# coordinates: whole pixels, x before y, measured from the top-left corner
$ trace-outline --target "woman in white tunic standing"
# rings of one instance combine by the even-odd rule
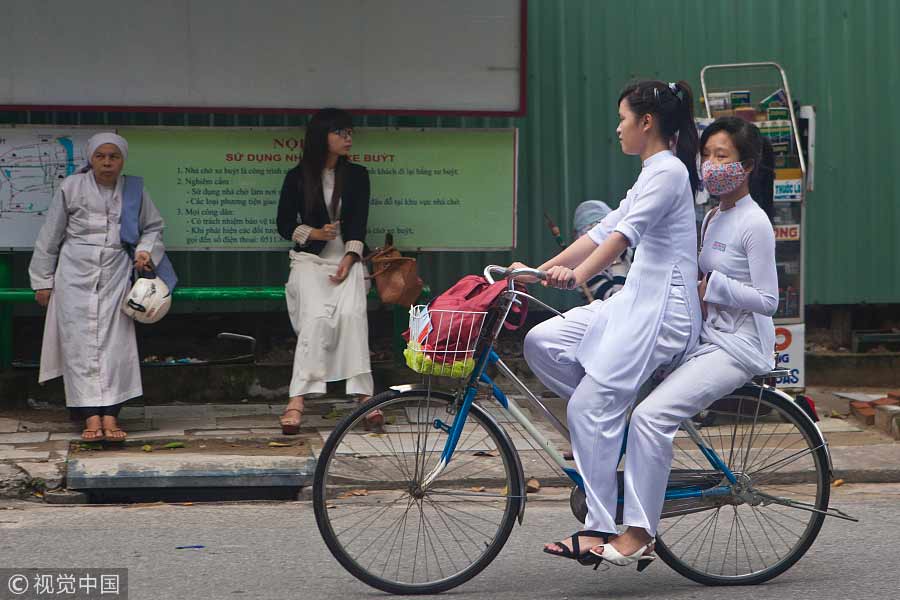
[[[589,550],[615,534],[618,490],[616,472],[627,416],[642,383],[659,367],[676,361],[696,344],[701,318],[696,290],[697,238],[692,199],[700,181],[696,171],[697,141],[691,90],[685,82],[645,81],[625,87],[618,100],[619,124],[617,132],[623,153],[642,157],[642,172],[617,209],[567,249],[538,267],[548,272],[548,286],[565,287],[584,282],[608,266],[628,247],[636,248],[633,263],[623,289],[609,299],[578,308],[535,326],[526,337],[524,355],[530,367],[546,386],[568,401],[567,416],[574,457],[585,487],[587,506],[586,529],[559,543],[545,545],[544,551],[557,556],[590,561]],[[640,465],[627,461],[626,480],[639,476]],[[641,505],[626,488],[626,506]],[[634,515],[626,511],[626,525]]]
[[[774,174],[771,147],[763,151],[765,143],[756,126],[735,117],[727,117],[716,121],[706,128],[701,139],[703,184],[711,195],[718,198],[719,206],[708,213],[703,223],[699,264],[702,278],[698,289],[704,315],[699,344],[684,363],[672,373],[633,411],[629,429],[626,462],[640,465],[640,476],[626,483],[626,489],[641,500],[640,506],[630,507],[626,496],[627,531],[597,552],[606,557],[611,545],[615,554],[630,555],[652,540],[659,521],[673,455],[673,441],[680,422],[695,415],[715,401],[758,375],[763,375],[773,368],[775,333],[772,317],[778,306],[778,293],[774,235],[770,218]]]
[[[287,308],[297,339],[288,404],[281,418],[282,431],[286,434],[298,434],[306,396],[325,394],[326,382],[346,380],[346,393],[365,401],[372,395],[374,387],[369,357],[365,269],[361,262],[367,225],[370,187],[367,169],[348,160],[352,144],[352,121],[349,112],[337,109],[323,109],[314,115],[307,126],[301,163],[286,174],[278,206],[277,225],[280,235],[295,243],[289,253],[291,270],[286,287]],[[383,417],[378,410],[367,416],[367,424],[378,427]]]
[[[99,133],[88,141],[89,167],[64,179],[53,199],[36,242],[29,269],[30,280],[38,303],[47,308],[42,347],[39,379],[40,383],[63,376],[67,405],[75,416],[86,420],[82,438],[87,441],[123,441],[127,435],[118,426],[117,417],[124,401],[143,395],[133,320],[120,309],[131,287],[130,275],[132,267],[142,270],[161,261],[165,250],[162,242],[163,220],[145,189],[139,217],[140,238],[132,261],[120,238],[124,180],[122,170],[128,154],[127,140],[113,133]]]

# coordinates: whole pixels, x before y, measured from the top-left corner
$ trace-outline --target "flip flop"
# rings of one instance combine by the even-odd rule
[[[104,429],[103,432],[104,434],[102,439],[109,443],[122,443],[127,439],[127,434],[124,430],[117,428],[112,429]],[[109,434],[112,433],[116,433],[119,432],[126,434],[121,437],[110,437]]]
[[[99,442],[104,440],[104,436],[102,428],[96,429],[83,429],[81,436],[81,440],[85,442]],[[89,438],[84,436],[88,433],[99,434],[98,436]]]

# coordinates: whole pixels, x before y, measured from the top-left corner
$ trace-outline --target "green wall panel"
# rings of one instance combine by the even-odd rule
[[[545,210],[559,223],[566,238],[571,237],[571,215],[579,201],[599,198],[615,206],[639,171],[638,159],[621,155],[615,138],[617,93],[631,78],[687,79],[699,94],[699,71],[705,64],[775,60],[786,68],[795,99],[817,106],[816,190],[807,197],[807,302],[828,304],[900,302],[900,192],[894,173],[900,152],[900,113],[892,103],[900,97],[900,3],[893,0],[678,0],[530,0],[528,7],[528,113],[524,119],[372,116],[359,119],[358,125],[445,127],[520,127],[518,249],[511,253],[469,253],[420,256],[423,274],[435,289],[443,289],[463,274],[476,272],[487,262],[505,263],[514,258],[537,263],[556,249],[543,221]],[[287,126],[304,124],[304,116],[143,113],[0,112],[0,123],[221,126]],[[287,259],[277,253],[231,252],[217,253],[197,252],[174,255],[184,285],[277,285],[286,279]],[[27,255],[14,260],[14,285],[26,285]],[[551,292],[545,296],[562,306],[578,303],[573,297]]]

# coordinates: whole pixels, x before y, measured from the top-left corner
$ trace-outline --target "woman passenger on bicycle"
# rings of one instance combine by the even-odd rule
[[[634,261],[623,289],[612,298],[568,311],[533,328],[525,339],[525,358],[538,379],[568,402],[567,416],[574,457],[585,486],[587,505],[586,529],[559,543],[545,545],[544,552],[585,562],[597,561],[588,551],[615,535],[618,489],[616,471],[625,430],[627,413],[635,401],[639,387],[657,368],[677,361],[696,344],[701,322],[699,299],[696,292],[697,242],[693,198],[700,181],[695,167],[698,147],[691,89],[685,82],[644,81],[627,86],[619,96],[617,134],[624,154],[639,155],[644,163],[640,175],[619,206],[587,234],[538,268],[548,272],[547,285],[564,288],[584,282],[610,265],[627,247],[636,247]],[[625,525],[645,524],[644,498],[637,494],[644,488],[633,483],[642,476],[638,461],[626,461]],[[607,544],[602,558],[627,565],[652,549],[644,545],[626,556],[615,556]],[[515,262],[510,268],[525,266]]]
[[[612,543],[619,553],[629,554],[650,541],[659,521],[673,455],[673,441],[680,422],[691,417],[756,376],[765,374],[772,369],[775,334],[772,316],[779,305],[773,228],[767,213],[771,213],[774,176],[772,150],[754,125],[733,116],[719,119],[706,128],[701,138],[703,184],[712,196],[717,196],[720,204],[706,215],[701,232],[699,296],[704,315],[699,344],[686,361],[671,374],[633,411],[629,429],[626,463],[640,466],[640,477],[626,477],[626,512],[629,529]],[[634,498],[640,498],[640,505],[628,504]],[[608,543],[600,555],[606,556]]]

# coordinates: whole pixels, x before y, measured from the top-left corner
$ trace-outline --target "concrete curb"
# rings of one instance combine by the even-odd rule
[[[135,488],[203,488],[248,487],[301,487],[311,484],[316,460],[308,457],[256,456],[213,454],[185,453],[131,458],[109,457],[70,458],[68,463],[67,482],[68,489],[84,491]]]

